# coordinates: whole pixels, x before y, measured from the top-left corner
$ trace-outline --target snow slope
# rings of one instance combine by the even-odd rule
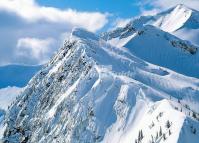
[[[124,38],[125,33],[132,35],[132,32],[141,28],[146,25],[152,25],[166,32],[168,32],[176,36],[181,39],[190,41],[194,44],[199,46],[199,12],[190,8],[189,8],[184,5],[180,4],[163,12],[157,14],[153,16],[143,16],[132,19],[127,25],[122,28],[116,28],[116,29],[109,32],[104,33],[102,36],[106,39],[110,39],[120,37],[120,39]]]
[[[21,93],[22,88],[16,87],[6,87],[8,88],[4,88],[0,89],[0,109],[7,110],[8,106],[13,102],[14,102],[15,99],[18,94],[19,96],[20,91]]]
[[[156,16],[154,21],[151,21],[147,24],[151,24],[158,27],[167,32],[169,32],[173,34],[182,39],[190,41],[195,44],[198,45],[199,45],[199,12],[190,8],[189,8],[184,5],[181,4],[165,12],[161,13]]]
[[[190,76],[199,78],[199,65],[198,60],[199,62],[199,56],[198,47],[193,45],[189,42],[188,41],[184,41],[153,26],[147,25],[133,33],[133,34],[124,38],[122,37],[113,38],[107,42],[111,44],[111,45],[116,46],[121,48],[123,46],[130,50],[134,55],[147,61],[154,64],[161,66],[166,67],[182,74],[184,74]],[[127,35],[128,31],[129,30],[127,30],[122,34]]]
[[[172,106],[168,100],[162,100],[150,105],[151,104],[146,104],[145,101],[141,100],[136,103],[136,107],[138,106],[142,112],[143,113],[134,113],[134,119],[125,118],[121,115],[115,124],[113,124],[107,132],[105,136],[104,142],[109,143],[109,142],[120,143],[127,143],[138,142],[139,138],[139,132],[142,131],[143,135],[143,139],[141,139],[141,142],[146,143],[151,142],[157,143],[161,142],[168,143],[177,143],[177,142],[181,143],[185,142],[196,143],[198,142],[198,138],[199,136],[195,135],[192,134],[191,126],[195,126],[193,127],[198,129],[198,121],[195,121],[189,117],[188,117],[183,113],[175,110]],[[125,110],[121,110],[121,112],[125,112]]]
[[[176,31],[184,26],[186,27],[187,22],[192,20],[191,18],[193,17],[194,13],[197,13],[197,11],[191,9],[181,4],[175,7],[168,10],[159,14],[158,13],[156,17],[155,15],[155,19],[151,24],[167,32],[174,32]],[[198,17],[196,17],[196,19],[195,24],[199,24],[198,21]],[[194,25],[192,23],[192,25],[194,29]]]
[[[169,68],[179,73],[190,76],[199,78],[199,53],[198,51],[199,47],[197,47],[193,45],[186,41],[183,41],[175,37],[156,28],[151,26],[146,26],[141,30],[143,34],[138,34],[135,36],[124,45],[124,47],[128,48],[134,55],[154,64]]]
[[[34,66],[16,65],[7,65],[5,66],[1,66],[0,69],[0,140],[3,136],[3,133],[5,129],[4,122],[5,115],[8,110],[8,107],[15,101],[17,96],[19,95],[23,88],[34,75],[35,73],[41,69],[41,66]],[[1,143],[1,139],[0,141]]]
[[[154,64],[165,67],[185,75],[199,78],[199,54],[198,50],[199,40],[199,33],[197,35],[197,31],[199,32],[199,12],[195,10],[189,8],[183,5],[177,5],[177,6],[168,10],[153,16],[143,16],[136,18],[129,22],[126,26],[117,28],[116,29],[102,34],[101,37],[109,43],[114,46],[119,47],[125,47],[131,51],[134,55],[147,61]],[[190,42],[182,40],[176,37],[188,40]]]
[[[70,39],[66,40],[65,44],[51,60],[37,75],[32,78],[23,92],[17,99],[10,109],[6,119],[6,129],[4,138],[2,140],[6,142],[26,142],[53,143],[57,142],[76,143],[92,143],[96,142],[109,143],[126,143],[135,142],[137,135],[141,129],[143,136],[138,138],[144,142],[148,143],[151,139],[151,135],[154,135],[161,126],[163,133],[158,135],[158,142],[163,143],[166,135],[166,141],[170,143],[181,143],[181,139],[186,140],[192,140],[192,143],[197,143],[198,133],[185,128],[193,126],[192,129],[199,130],[198,126],[199,98],[199,80],[195,78],[185,76],[177,73],[165,68],[153,65],[142,60],[133,55],[128,49],[115,47],[111,45],[96,35],[82,29],[74,29],[71,35]],[[170,125],[171,135],[169,135],[165,126],[167,119],[173,123]],[[154,121],[155,125],[153,129],[148,129],[148,120]],[[196,113],[196,118],[191,116],[192,113]],[[188,110],[190,114],[185,113]],[[185,110],[184,105],[187,105]]]

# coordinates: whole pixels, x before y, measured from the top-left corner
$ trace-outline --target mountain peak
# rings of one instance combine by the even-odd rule
[[[98,42],[99,38],[99,37],[93,33],[86,30],[87,29],[79,28],[73,28],[72,33],[71,35],[76,37],[89,40],[89,39],[92,40],[97,40]]]
[[[178,4],[171,9],[182,9],[186,10],[197,11],[193,9],[184,4]]]
[[[190,8],[183,4],[178,4],[174,7],[177,8],[183,8],[190,9]]]

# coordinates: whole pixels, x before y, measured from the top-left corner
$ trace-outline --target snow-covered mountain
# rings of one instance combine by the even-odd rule
[[[193,43],[199,45],[199,12],[196,10],[189,8],[184,5],[180,4],[175,7],[168,10],[153,17],[155,19],[151,21],[147,24],[151,24],[158,27],[167,32],[169,32],[173,34],[182,39],[191,41]]]
[[[4,122],[5,115],[7,111],[9,106],[13,103],[16,98],[20,93],[23,89],[23,88],[34,75],[36,72],[40,70],[42,66],[37,66],[19,65],[6,65],[4,66],[0,66],[0,140],[3,136],[3,133],[5,129]]]
[[[18,65],[6,65],[4,66],[0,66],[0,140],[3,136],[3,133],[5,129],[4,122],[5,115],[7,111],[9,106],[13,103],[16,98],[20,93],[29,81],[34,75],[34,74],[40,70],[42,66],[38,65],[39,66]]]
[[[168,10],[164,12],[158,14],[152,17],[155,19],[151,21],[153,25],[158,27],[165,31],[170,32],[175,32],[179,30],[180,29],[187,28],[194,29],[198,29],[199,27],[199,19],[198,21],[199,16],[199,12],[193,9],[187,7],[184,5],[180,4],[176,6],[175,7]]]
[[[165,67],[166,67],[182,74],[184,74],[190,76],[199,78],[199,62],[198,64],[199,58],[199,53],[198,51],[199,47],[193,45],[187,41],[184,41],[178,38],[155,27],[148,25],[147,25],[140,29],[141,30],[136,31],[130,35],[128,30],[124,32],[122,36],[115,38],[110,39],[108,42],[115,46],[123,47],[121,46],[123,46],[130,50],[134,55],[143,59],[151,63]],[[127,37],[123,35],[128,35]]]
[[[163,31],[168,32],[176,36],[181,39],[190,41],[194,44],[199,46],[199,12],[196,10],[187,7],[184,5],[180,4],[166,11],[157,14],[153,16],[142,16],[132,19],[125,27],[121,28],[121,27],[107,33],[104,33],[104,38],[109,39],[114,38],[119,36],[116,35],[122,35],[124,31],[128,29],[128,30],[132,32],[132,30],[138,30],[144,26],[145,25],[152,25],[163,30]]]
[[[195,28],[196,31],[199,26],[199,22],[197,15],[199,12],[189,9],[182,5],[179,5],[176,7],[168,10],[155,16],[143,16],[133,20],[124,27],[117,28],[114,30],[102,34],[102,38],[114,46],[121,47],[125,47],[131,51],[134,55],[147,61],[151,63],[171,69],[182,74],[190,76],[199,78],[199,51],[198,53],[199,46],[193,44],[189,41],[185,41],[180,39],[172,34],[179,31],[189,27],[190,28]],[[195,39],[199,42],[199,36]],[[187,34],[182,34],[185,35],[190,34],[187,31]]]
[[[70,38],[66,41],[64,45],[45,67],[30,81],[22,93],[11,107],[6,117],[6,127],[3,140],[1,141],[15,143],[13,142],[47,143],[63,142],[68,143],[93,143],[97,142],[108,143],[177,143],[198,143],[199,133],[199,79],[182,75],[175,72],[169,69],[151,64],[135,56],[130,49],[111,45],[98,36],[82,29],[74,29]],[[154,41],[160,38],[153,39],[154,36],[161,37],[162,41],[171,51],[171,47],[162,36],[168,36],[168,41],[174,41],[173,52],[181,53],[185,53],[191,57],[197,54],[196,47],[175,37],[165,33],[151,26],[146,26],[143,30],[135,32],[134,38],[142,38],[151,31],[156,32],[150,35]]]

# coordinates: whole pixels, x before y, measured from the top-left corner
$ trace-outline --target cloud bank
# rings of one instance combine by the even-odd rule
[[[42,64],[48,60],[49,58],[57,49],[60,46],[63,33],[70,33],[73,27],[81,27],[89,30],[94,32],[101,29],[108,21],[108,14],[104,13],[96,12],[83,12],[71,9],[67,9],[63,10],[57,8],[51,7],[41,6],[34,1],[36,0],[0,0],[0,31],[1,29],[0,38],[0,65],[7,64],[17,63],[28,64]]]

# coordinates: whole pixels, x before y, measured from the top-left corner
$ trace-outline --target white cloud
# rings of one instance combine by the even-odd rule
[[[55,40],[50,38],[46,39],[41,39],[33,38],[25,37],[27,38],[22,38],[18,40],[17,45],[16,51],[17,55],[23,57],[28,58],[28,57],[35,60],[41,62],[38,64],[42,64],[48,61],[49,55],[52,51],[51,46],[52,45],[55,43]]]
[[[108,14],[104,14],[97,12],[80,12],[71,9],[61,10],[57,8],[40,6],[33,0],[1,0],[0,3],[0,10],[14,13],[29,22],[37,22],[43,20],[45,20],[49,22],[60,23],[64,23],[68,24],[85,28],[91,31],[95,31],[100,29],[106,24],[108,20],[107,19]]]
[[[101,29],[108,21],[109,16],[107,13],[93,12],[85,12],[79,11],[72,9],[65,9],[65,10],[52,7],[42,6],[37,3],[36,0],[0,0],[0,20],[1,18],[0,27],[0,65],[13,64],[24,64],[33,65],[40,64],[48,60],[52,55],[60,46],[63,42],[63,39],[66,39],[68,34],[66,33],[70,33],[73,27],[81,27],[87,29],[91,31],[96,31]]]

